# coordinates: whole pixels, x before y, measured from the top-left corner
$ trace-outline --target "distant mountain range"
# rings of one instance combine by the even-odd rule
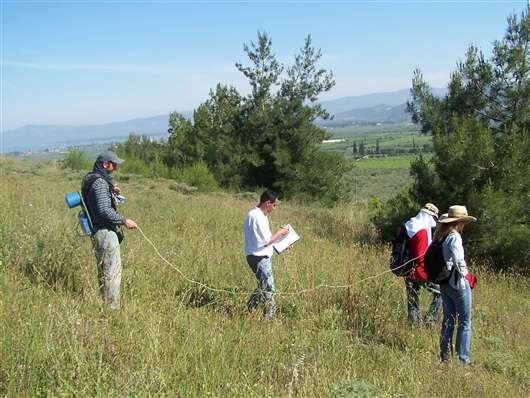
[[[95,125],[30,125],[3,132],[3,151],[7,153],[16,151],[41,150],[48,148],[66,147],[71,146],[122,141],[132,133],[157,137],[166,137],[168,127],[168,115],[161,115],[152,117],[135,119],[119,122]],[[359,96],[344,97],[333,100],[320,102],[334,117],[332,121],[324,121],[318,120],[317,123],[325,125],[334,124],[382,123],[403,122],[409,120],[409,115],[405,113],[406,101],[411,97],[408,89],[398,91],[377,93]],[[445,95],[445,89],[432,89],[436,95]],[[193,118],[193,111],[184,111],[183,116]]]
[[[131,132],[152,136],[160,136],[167,133],[168,123],[168,115],[162,115],[153,117],[129,120],[127,121],[96,125],[29,125],[7,131],[3,134],[4,146],[4,152],[35,150],[47,148],[63,147],[80,145],[121,141],[127,138]]]
[[[328,126],[342,126],[350,124],[371,123],[396,123],[405,122],[410,120],[410,116],[406,111],[406,102],[395,106],[383,104],[373,106],[365,108],[353,109],[347,111],[334,114],[333,119],[325,121],[323,120],[318,120],[317,124]]]
[[[132,133],[156,137],[163,137],[167,135],[169,115],[161,115],[152,117],[135,119],[126,121],[95,125],[29,125],[3,132],[3,150],[7,153],[17,151],[40,150],[47,148],[53,148],[124,141]],[[183,111],[183,115],[188,118],[193,118],[193,111]]]
[[[354,109],[371,108],[380,105],[395,106],[405,104],[410,98],[410,89],[403,89],[398,91],[374,93],[358,96],[349,96],[327,101],[322,101],[321,103],[330,113],[335,114],[337,118],[339,114],[347,112]],[[444,95],[446,92],[446,88],[432,88],[433,94],[440,96]]]

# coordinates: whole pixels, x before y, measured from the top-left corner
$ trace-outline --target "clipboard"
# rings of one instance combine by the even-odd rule
[[[274,250],[277,254],[281,254],[290,246],[300,239],[300,236],[296,232],[293,227],[289,224],[286,225],[281,228],[285,228],[289,230],[288,234],[277,239],[272,245]]]

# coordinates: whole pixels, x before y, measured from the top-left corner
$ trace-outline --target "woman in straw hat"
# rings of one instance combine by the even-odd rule
[[[451,275],[448,281],[440,285],[443,304],[443,319],[440,340],[440,353],[442,362],[448,360],[452,351],[452,340],[455,323],[458,317],[458,326],[456,338],[456,351],[461,361],[465,364],[470,364],[471,322],[472,300],[472,291],[467,276],[468,270],[464,255],[464,250],[461,235],[465,225],[469,222],[473,222],[477,219],[469,215],[465,206],[457,205],[450,207],[448,213],[442,215],[438,221],[439,225],[434,234],[434,240],[443,240],[443,256]]]

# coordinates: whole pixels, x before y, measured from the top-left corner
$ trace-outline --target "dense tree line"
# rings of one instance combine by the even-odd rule
[[[251,90],[249,95],[243,96],[235,88],[220,84],[210,91],[208,99],[195,110],[193,122],[176,112],[169,116],[168,142],[155,142],[145,137],[130,137],[128,141],[117,146],[116,150],[128,159],[143,163],[143,167],[154,174],[163,173],[163,169],[176,170],[203,165],[202,172],[206,175],[210,173],[221,187],[233,189],[265,187],[278,191],[285,196],[311,200],[317,199],[330,204],[349,197],[349,190],[342,177],[351,168],[340,154],[321,152],[318,147],[322,141],[331,135],[313,122],[318,118],[328,119],[329,115],[317,102],[318,95],[329,90],[335,85],[332,72],[316,67],[322,53],[313,47],[310,35],[306,39],[304,45],[294,59],[294,64],[288,67],[280,63],[272,51],[271,38],[265,33],[258,32],[258,40],[243,47],[250,64],[237,63],[236,67],[248,80]]]
[[[491,57],[487,58],[478,48],[471,46],[451,78],[445,98],[435,97],[417,69],[414,74],[411,100],[408,104],[408,110],[424,132],[433,134],[434,156],[428,161],[420,155],[410,168],[415,184],[384,205],[379,204],[375,220],[386,238],[392,237],[394,226],[416,211],[420,202],[433,201],[443,209],[453,204],[466,204],[472,213],[478,216],[479,222],[468,227],[466,234],[474,254],[493,259],[497,265],[528,264],[530,258],[530,17],[528,8],[519,16],[509,17],[505,36],[494,43]]]

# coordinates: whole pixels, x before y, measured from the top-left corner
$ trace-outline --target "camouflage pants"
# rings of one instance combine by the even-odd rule
[[[120,290],[122,266],[121,261],[120,248],[118,238],[115,232],[104,229],[100,229],[95,233],[93,238],[98,266],[98,273],[99,287],[107,305],[112,309],[119,309],[120,305]]]

